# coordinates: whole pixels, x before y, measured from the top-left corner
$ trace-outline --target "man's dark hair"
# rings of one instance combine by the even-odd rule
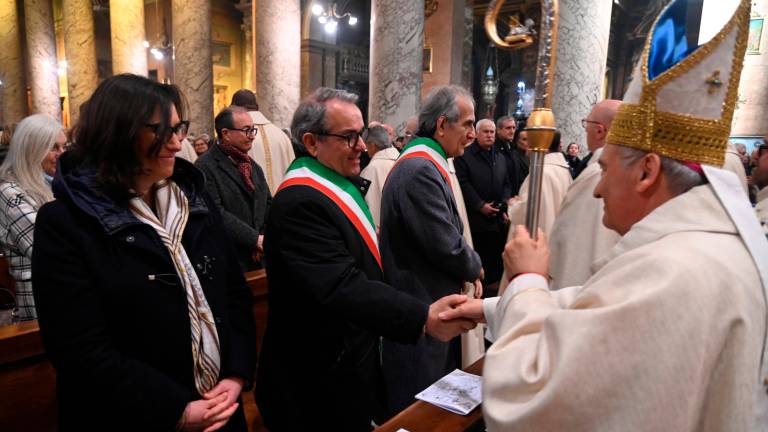
[[[496,120],[496,127],[497,131],[502,128],[504,124],[508,121],[516,122],[515,117],[505,115],[500,117]]]
[[[232,98],[231,105],[242,107],[249,111],[258,111],[259,107],[256,96],[251,90],[245,89],[240,89],[234,93]]]
[[[215,118],[214,123],[216,134],[219,140],[223,139],[222,138],[222,129],[226,128],[230,129],[234,128],[234,113],[247,113],[246,108],[240,106],[234,105],[224,108]]]
[[[108,78],[98,86],[83,108],[76,129],[75,141],[70,152],[75,164],[95,167],[97,172],[96,177],[97,184],[109,195],[119,201],[126,201],[135,195],[130,192],[135,176],[141,172],[141,162],[134,152],[139,133],[150,121],[156,110],[160,112],[160,121],[155,136],[155,140],[149,148],[148,155],[157,155],[171,133],[171,109],[174,105],[173,96],[168,86],[137,75],[129,74],[120,74]]]
[[[294,113],[291,123],[291,136],[293,145],[297,155],[304,155],[306,152],[302,140],[305,133],[324,133],[328,132],[326,122],[326,103],[332,100],[337,100],[348,103],[356,104],[358,100],[358,96],[345,90],[320,87],[302,101]]]

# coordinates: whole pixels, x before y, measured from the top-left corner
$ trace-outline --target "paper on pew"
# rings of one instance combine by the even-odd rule
[[[460,415],[467,415],[482,402],[482,377],[456,369],[433,384],[423,391],[416,395],[417,399],[421,400]]]

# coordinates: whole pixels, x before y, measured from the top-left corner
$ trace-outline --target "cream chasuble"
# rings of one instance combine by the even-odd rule
[[[745,193],[748,193],[748,188],[746,174],[739,154],[734,145],[730,141],[727,145],[725,156],[725,161],[722,167],[725,170],[730,171],[737,175],[738,178]]]
[[[289,137],[278,127],[273,124],[258,111],[249,111],[248,113],[251,117],[258,132],[254,139],[252,146],[248,153],[251,158],[262,168],[269,187],[270,193],[274,196],[283,179],[288,168],[291,163],[295,158],[295,154]]]
[[[498,338],[486,355],[483,382],[485,421],[489,431],[752,431],[755,418],[756,390],[765,404],[765,388],[757,388],[766,328],[766,300],[756,262],[768,256],[752,256],[728,214],[709,185],[702,185],[669,201],[640,221],[595,265],[596,273],[581,287],[571,287],[555,292],[549,291],[544,277],[524,274],[513,281],[502,297],[483,301],[489,328]]]
[[[755,209],[758,219],[762,226],[764,233],[768,236],[768,186],[763,188],[758,192],[757,197],[757,203]]]
[[[381,197],[385,181],[388,175],[395,163],[400,153],[395,147],[389,147],[374,154],[370,162],[367,167],[361,171],[360,176],[370,181],[371,184],[365,196],[365,200],[368,206],[377,229],[380,225]]]

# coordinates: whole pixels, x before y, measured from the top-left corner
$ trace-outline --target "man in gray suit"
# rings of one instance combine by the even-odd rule
[[[466,90],[454,85],[434,89],[424,102],[418,120],[417,137],[408,143],[386,181],[383,192],[381,214],[380,247],[385,278],[388,283],[428,303],[450,294],[461,293],[465,282],[474,282],[478,285],[483,273],[481,260],[463,238],[463,227],[452,191],[447,158],[461,156],[465,146],[474,139],[474,101]],[[424,334],[415,345],[405,345],[384,339],[383,348],[383,364],[389,413],[393,415],[412,403],[416,394],[461,364],[460,337],[445,343]]]
[[[263,251],[262,247],[264,226],[271,196],[263,171],[248,155],[255,135],[258,131],[248,113],[244,108],[232,106],[221,111],[215,118],[215,126],[218,142],[207,152],[197,159],[195,165],[205,174],[207,190],[221,210],[226,230],[235,249],[243,272],[261,268],[260,262]]]

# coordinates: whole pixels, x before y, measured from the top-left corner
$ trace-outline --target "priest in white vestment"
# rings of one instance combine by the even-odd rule
[[[483,407],[486,426],[491,431],[768,431],[768,368],[765,363],[768,269],[768,244],[734,174],[712,166],[722,166],[729,128],[716,125],[731,124],[739,78],[747,38],[750,1],[742,0],[722,34],[697,49],[680,50],[690,55],[681,59],[657,55],[651,47],[684,46],[685,31],[652,32],[640,63],[615,120],[599,162],[603,173],[594,193],[605,202],[604,224],[623,236],[595,266],[596,272],[583,286],[551,291],[548,285],[548,244],[543,232],[535,242],[523,227],[518,227],[513,240],[505,247],[504,260],[508,273],[516,275],[499,298],[470,301],[440,315],[444,320],[462,316],[486,321],[496,340],[486,355],[483,373]],[[685,25],[684,0],[674,0],[657,20],[673,27]],[[716,67],[723,84],[710,93],[706,80]],[[686,130],[686,139],[670,139],[678,130]],[[652,134],[637,129],[637,125],[653,125]]]
[[[743,164],[739,153],[735,146],[730,142],[728,142],[725,157],[725,161],[722,167],[724,169],[732,172],[737,175],[744,192],[748,194],[748,184]]]
[[[400,153],[393,145],[389,137],[388,131],[382,126],[373,126],[368,131],[365,141],[368,153],[372,157],[369,163],[362,171],[360,176],[371,182],[365,197],[366,204],[367,203],[376,227],[380,227],[381,197],[385,182]]]
[[[194,163],[197,159],[197,155],[192,144],[187,137],[183,137],[185,138],[181,142],[181,150],[175,155],[192,163]]]
[[[248,153],[251,158],[261,167],[267,181],[270,193],[274,196],[285,175],[289,165],[295,158],[295,153],[289,137],[277,126],[272,123],[260,112],[256,97],[252,90],[242,89],[234,93],[232,100],[232,105],[240,106],[246,109],[258,131]]]
[[[545,154],[542,178],[542,196],[539,216],[540,226],[545,233],[549,234],[556,218],[559,213],[567,191],[573,180],[570,174],[569,166],[563,154],[559,150]],[[511,200],[508,211],[511,228],[518,224],[525,225],[525,217],[528,201],[530,174],[524,181],[520,189],[520,193],[516,199]],[[515,230],[510,229],[510,233]]]
[[[594,190],[601,177],[601,170],[598,163],[607,135],[621,101],[608,99],[596,104],[582,123],[586,133],[587,145],[590,153],[587,165],[569,187],[550,234],[550,274],[552,278],[550,288],[554,290],[570,286],[581,285],[593,274],[591,266],[595,260],[603,256],[619,240],[619,235],[614,231],[608,229],[602,224],[603,212],[603,202],[594,196]]]

